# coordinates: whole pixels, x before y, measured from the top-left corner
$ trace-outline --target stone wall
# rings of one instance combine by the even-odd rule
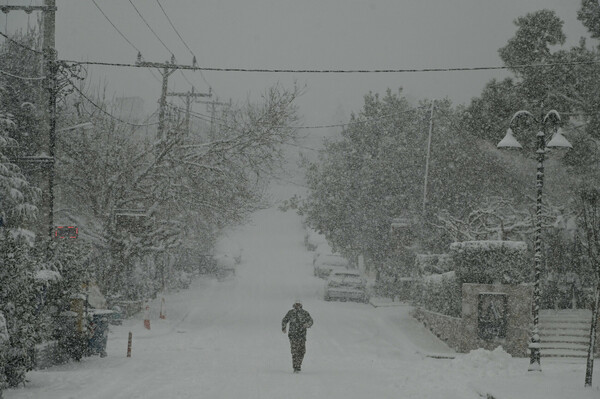
[[[492,350],[501,345],[505,351],[515,357],[527,357],[530,328],[532,321],[531,314],[533,287],[526,285],[498,285],[476,284],[462,284],[462,313],[461,318],[452,317],[418,308],[412,312],[412,316],[421,322],[437,336],[458,352],[465,353],[475,349],[481,348]],[[502,334],[487,336],[484,340],[481,336],[480,306],[479,302],[482,296],[492,296],[497,295],[503,299],[505,294],[506,299],[502,306],[503,320]]]
[[[421,322],[434,334],[443,341],[450,347],[457,351],[460,351],[462,331],[463,332],[462,319],[445,315],[438,313],[429,311],[422,308],[415,308],[411,314],[413,317]]]
[[[532,305],[533,287],[526,285],[499,285],[477,284],[462,284],[462,312],[463,332],[460,347],[460,352],[468,352],[474,349],[481,348],[492,350],[501,345],[506,352],[516,357],[527,357],[530,328],[532,321],[531,309]],[[478,302],[481,294],[492,294],[507,294],[506,321],[506,336],[503,338],[481,339],[478,333],[478,325],[479,309]]]

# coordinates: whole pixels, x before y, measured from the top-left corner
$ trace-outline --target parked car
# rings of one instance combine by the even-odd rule
[[[358,301],[368,303],[369,297],[366,286],[366,279],[362,277],[358,271],[348,270],[334,270],[327,280],[324,293],[324,298],[326,301],[335,300],[348,301],[346,300]]]
[[[313,271],[314,275],[320,278],[327,278],[331,273],[333,269],[346,269],[348,266],[348,261],[344,258],[338,255],[326,254],[322,254],[314,260],[314,269]]]

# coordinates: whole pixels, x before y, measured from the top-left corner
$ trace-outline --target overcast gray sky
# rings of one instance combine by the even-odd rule
[[[491,66],[501,65],[497,50],[515,33],[515,18],[543,8],[554,9],[564,21],[569,46],[575,44],[586,31],[575,17],[581,1],[573,0],[245,0],[159,0],[177,29],[196,55],[200,66],[245,68],[370,69],[429,68]],[[267,87],[278,82],[289,87],[295,81],[306,86],[306,93],[299,101],[304,125],[338,122],[340,118],[360,109],[363,95],[369,91],[384,92],[386,88],[403,87],[406,94],[415,99],[448,97],[457,103],[463,103],[478,95],[486,82],[493,77],[502,78],[508,74],[503,71],[367,74],[268,74],[206,71],[203,75],[221,98],[242,101],[248,97],[253,98]],[[56,46],[61,59],[133,63],[137,53],[114,29],[90,0],[57,0]],[[161,62],[170,58],[170,54],[143,22],[128,0],[95,0],[108,17],[141,52],[146,60]],[[161,86],[147,70],[90,66],[90,78],[93,83],[106,82],[109,94],[144,97],[148,111],[154,110]],[[156,0],[132,0],[139,10],[180,63],[191,64],[191,56],[169,24]],[[12,12],[6,17],[0,14],[0,26],[9,33],[28,25],[23,13]],[[170,90],[187,91],[189,86],[177,72],[170,80]],[[187,77],[201,92],[209,89],[198,72],[185,72]],[[42,4],[43,0],[0,0],[0,4]],[[203,105],[194,105],[198,112],[207,112]]]

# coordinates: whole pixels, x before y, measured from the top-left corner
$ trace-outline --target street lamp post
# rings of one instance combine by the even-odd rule
[[[528,116],[541,126],[536,136],[537,140],[537,162],[536,185],[537,193],[536,198],[534,260],[534,287],[532,313],[533,319],[533,324],[529,346],[530,352],[530,362],[529,371],[541,371],[540,356],[539,315],[541,298],[540,291],[540,278],[542,266],[542,225],[541,221],[542,213],[542,192],[544,177],[544,165],[545,155],[548,148],[573,148],[568,141],[562,134],[560,127],[557,128],[551,140],[547,144],[545,138],[545,129],[550,117],[553,116],[560,122],[560,114],[554,110],[549,111],[545,116],[538,120],[532,113],[523,110],[515,113],[511,119],[508,130],[505,137],[498,143],[497,148],[523,148],[515,138],[510,127],[516,118],[522,116]]]

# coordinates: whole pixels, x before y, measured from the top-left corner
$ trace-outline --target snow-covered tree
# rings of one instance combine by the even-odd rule
[[[495,145],[504,135],[511,117],[516,111],[525,109],[533,113],[538,118],[551,109],[560,110],[562,117],[561,125],[565,128],[574,149],[565,156],[564,163],[576,167],[588,166],[598,162],[599,156],[595,142],[599,138],[600,118],[597,112],[600,102],[598,76],[600,68],[594,61],[598,55],[598,49],[590,49],[583,37],[578,45],[571,48],[563,48],[566,38],[563,29],[563,22],[552,10],[540,10],[518,18],[515,22],[517,29],[515,34],[499,52],[504,63],[515,76],[499,82],[495,80],[489,82],[480,97],[473,99],[462,118],[463,127],[474,135],[490,141]],[[535,134],[540,128],[540,124],[529,118],[515,121],[512,127],[527,155],[533,158],[535,149]],[[597,2],[584,1],[578,17],[590,31],[592,36],[596,34],[594,22],[597,18]],[[552,131],[547,131],[549,138]]]
[[[17,165],[10,160],[6,154],[10,150],[18,147],[18,142],[9,136],[10,131],[16,128],[16,124],[12,119],[12,115],[4,113],[0,111],[0,215],[1,225],[15,234],[22,234],[32,238],[33,234],[25,229],[34,221],[37,215],[37,208],[35,204],[39,196],[39,190],[31,186]]]
[[[10,337],[8,331],[6,319],[1,311],[0,313],[0,398],[2,390],[6,388],[8,384],[6,380],[5,368],[7,361],[8,354],[10,341]]]
[[[15,236],[9,231],[5,229],[0,237],[0,313],[3,313],[6,319],[9,338],[9,347],[5,355],[4,373],[7,383],[11,386],[16,386],[25,381],[25,373],[33,368],[33,353],[38,334],[33,272],[34,268],[33,259],[30,254],[30,245],[23,237]]]
[[[458,114],[447,100],[436,102],[430,157],[427,200],[424,207],[423,199],[430,105],[425,102],[415,108],[399,95],[389,92],[382,98],[372,94],[366,96],[363,110],[353,117],[339,140],[327,142],[318,162],[307,164],[307,181],[311,190],[300,209],[307,215],[307,224],[325,234],[336,250],[350,257],[362,254],[379,269],[394,262],[386,262],[398,249],[390,230],[393,218],[404,217],[412,221],[411,231],[415,242],[430,250],[444,251],[452,240],[441,236],[431,223],[439,209],[446,209],[457,217],[465,216],[487,197],[503,193],[523,197],[525,182],[520,176],[514,177],[513,166],[502,159],[495,150],[473,136],[465,133],[458,127]],[[409,273],[410,265],[398,265],[396,273]]]
[[[59,203],[63,217],[86,226],[83,236],[94,241],[101,254],[95,274],[105,292],[119,293],[134,297],[152,295],[172,278],[178,278],[178,260],[193,248],[198,248],[198,256],[209,251],[214,238],[224,226],[240,221],[262,204],[266,178],[282,159],[281,145],[294,139],[295,131],[291,126],[296,119],[294,101],[300,93],[297,89],[287,90],[276,86],[266,92],[261,103],[227,108],[217,119],[216,140],[203,141],[198,133],[186,137],[177,124],[170,121],[164,138],[157,142],[132,134],[131,128],[94,109],[84,116],[93,123],[93,128],[86,131],[66,131],[59,139],[59,161],[57,177],[60,187]],[[142,211],[138,216],[126,210]],[[84,104],[88,101],[81,97],[80,102]]]
[[[44,113],[46,109],[45,92],[43,85],[43,81],[38,78],[42,75],[42,58],[40,50],[40,36],[35,29],[24,34],[17,33],[0,45],[0,69],[10,74],[0,74],[0,109],[6,114],[11,114],[16,125],[9,135],[19,142],[19,149],[13,155],[24,156],[38,155],[42,152],[48,153],[48,141],[47,126],[44,122]]]
[[[590,339],[589,343],[585,382],[585,386],[591,386],[592,380],[595,348],[598,344],[596,341],[598,334],[598,317],[600,310],[600,202],[600,191],[597,180],[593,186],[588,183],[582,186],[579,191],[579,197],[581,236],[586,255],[586,259],[594,273],[590,277],[594,286],[594,293],[591,306],[592,310],[592,319],[590,329]]]

